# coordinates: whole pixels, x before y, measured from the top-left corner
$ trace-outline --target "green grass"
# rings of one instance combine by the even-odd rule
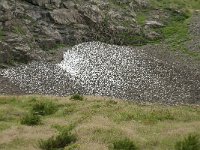
[[[59,135],[55,136],[52,137],[46,140],[41,140],[39,143],[40,148],[46,150],[51,150],[60,149],[60,150],[65,148],[67,146],[75,142],[76,140],[76,139],[75,135],[72,135],[68,130],[66,131],[62,131]]]
[[[171,50],[175,51],[179,51],[186,55],[195,59],[200,60],[200,54],[199,52],[195,52],[191,51],[190,50],[186,48],[185,43],[191,39],[189,32],[189,24],[190,18],[187,19],[178,21],[176,21],[172,20],[172,22],[168,24],[165,28],[162,29],[162,34],[164,35],[165,41],[167,44],[171,46]]]
[[[41,124],[41,120],[40,116],[32,114],[26,114],[21,120],[21,124],[31,126],[37,125]]]
[[[195,9],[200,9],[200,4],[198,0],[150,0],[151,4],[155,7],[167,8],[182,9],[192,9],[193,11],[193,9],[197,10]]]
[[[113,144],[113,150],[137,150],[137,148],[134,143],[130,140],[126,138],[126,139],[121,140],[117,141],[116,140]]]
[[[19,35],[26,35],[26,33],[25,29],[22,29],[24,28],[20,25],[17,25],[13,27],[13,32]]]
[[[145,12],[139,12],[136,17],[138,17],[136,19],[139,25],[145,25],[145,23],[147,20],[147,16]]]
[[[183,44],[184,42],[189,40],[190,39],[188,26],[188,21],[186,20],[182,21],[173,21],[169,23],[166,27],[162,29],[162,32],[164,36],[165,40],[168,44],[172,46],[172,48],[177,49],[183,49]]]
[[[199,135],[188,135],[188,137],[187,137],[183,140],[182,141],[178,141],[175,146],[175,150],[200,150],[200,140]]]
[[[71,96],[71,99],[74,100],[78,100],[82,101],[83,100],[83,96],[79,94],[75,94]]]
[[[130,109],[127,105],[127,108],[128,109],[117,112],[114,113],[112,117],[116,122],[127,121],[137,121],[145,123],[149,123],[149,124],[158,122],[163,121],[174,121],[172,120],[181,121],[190,121],[191,119],[194,120],[199,120],[200,118],[198,115],[200,112],[197,110],[196,109],[197,113],[192,113],[194,114],[189,113],[189,109],[188,111],[185,111],[185,109],[187,108],[182,107],[184,110],[184,111],[181,111],[181,109],[176,110],[176,108],[170,107],[164,107],[160,106],[160,108],[155,106],[149,107],[142,106],[140,107],[135,107],[131,106]]]
[[[57,110],[58,109],[56,104],[50,101],[46,101],[42,102],[36,102],[33,106],[31,112],[34,114],[45,116],[43,115],[49,115],[54,114]]]
[[[112,100],[108,98],[84,96],[84,101],[70,99],[72,97],[56,97],[34,96],[0,96],[0,149],[5,150],[21,150],[26,148],[33,149],[81,149],[86,150],[92,147],[99,149],[121,149],[121,147],[128,149],[131,147],[137,147],[138,149],[142,149],[155,150],[153,149],[163,150],[174,149],[176,145],[190,135],[196,134],[200,136],[200,107],[195,105],[185,106],[164,106],[156,104],[146,105],[135,104],[135,103],[118,100]],[[39,108],[37,105],[41,103],[48,103],[53,102],[57,109],[52,113],[43,116],[39,115],[41,123],[34,125],[35,117],[39,116],[34,114],[32,110],[36,105],[37,112],[44,109]],[[25,115],[25,123],[21,124],[21,120]],[[26,114],[28,114],[28,119],[26,119]],[[20,144],[16,144],[17,140]]]
[[[170,46],[172,51],[178,51],[184,54],[188,57],[190,57],[197,60],[200,60],[200,53],[191,51],[190,50],[186,48],[185,43],[191,39],[189,32],[189,25],[192,14],[195,10],[200,10],[200,4],[198,0],[193,0],[189,1],[185,0],[150,0],[150,3],[151,7],[144,12],[140,11],[137,14],[137,19],[136,17],[137,22],[141,25],[144,25],[147,18],[152,9],[156,9],[158,8],[162,10],[168,14],[170,18],[163,20],[165,27],[157,30],[163,37],[163,39],[156,42],[154,43],[157,43],[161,41],[166,43],[166,44]],[[144,38],[141,38],[143,39],[138,38],[139,42],[140,40],[142,45],[152,42]],[[130,41],[134,40],[135,39],[130,39]]]

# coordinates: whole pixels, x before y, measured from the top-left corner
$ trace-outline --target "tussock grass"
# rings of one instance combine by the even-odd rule
[[[75,94],[73,95],[72,95],[70,99],[74,100],[78,100],[82,101],[83,100],[83,96],[79,94]]]
[[[56,104],[51,101],[43,101],[41,102],[36,102],[32,107],[31,113],[32,112],[34,114],[45,116],[43,115],[49,115],[54,114],[57,110],[58,109]]]
[[[199,135],[190,134],[190,135],[183,140],[182,141],[178,141],[175,146],[175,149],[178,150],[200,150],[200,139]]]
[[[136,147],[139,149],[145,149],[152,150],[156,149],[161,150],[174,149],[177,142],[184,141],[183,139],[192,133],[200,134],[200,107],[195,105],[185,106],[164,106],[156,104],[144,105],[136,104],[119,100],[113,100],[109,98],[96,97],[88,96],[84,96],[84,101],[70,99],[72,97],[62,97],[30,96],[0,96],[0,124],[0,149],[7,150],[19,150],[27,148],[30,149],[60,149],[72,149],[89,150],[94,148],[103,150],[112,149],[115,147]],[[21,119],[25,114],[40,116],[42,123],[35,126],[29,126],[21,124]],[[51,103],[49,108],[56,108],[56,111],[43,116],[33,112],[43,112],[44,108],[48,104]],[[34,120],[28,115],[28,122]],[[16,144],[17,141],[22,144]],[[40,144],[37,143],[42,140]]]
[[[26,114],[21,120],[21,124],[28,125],[30,126],[37,125],[41,124],[41,119],[38,115],[30,114]]]
[[[122,139],[124,140],[116,141],[113,143],[113,149],[116,150],[137,150],[137,147],[135,145],[131,140],[127,139]]]
[[[76,137],[70,133],[69,133],[68,129],[67,131],[64,131],[58,135],[50,138],[47,140],[41,140],[39,144],[40,148],[45,149],[43,150],[48,150],[63,149],[70,144],[75,142],[76,141]]]

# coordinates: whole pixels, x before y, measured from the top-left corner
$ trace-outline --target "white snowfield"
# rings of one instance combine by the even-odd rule
[[[100,42],[86,42],[88,43],[83,43],[66,50],[63,61],[57,65],[43,62],[35,62],[15,68],[4,70],[2,74],[3,76],[9,78],[14,83],[27,93],[48,94],[58,95],[62,96],[77,93],[93,95],[99,95],[141,101],[154,101],[168,103],[181,103],[196,98],[198,102],[198,96],[193,95],[199,91],[200,84],[199,80],[189,82],[184,81],[187,80],[187,75],[184,74],[184,69],[182,72],[178,70],[173,65],[153,57],[148,55],[148,52],[135,48],[105,44]]]

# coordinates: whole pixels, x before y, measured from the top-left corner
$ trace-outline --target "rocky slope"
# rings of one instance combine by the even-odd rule
[[[64,96],[76,93],[87,95],[97,95],[113,97],[117,98],[137,101],[154,102],[169,104],[177,104],[194,103],[199,104],[200,100],[200,72],[195,65],[186,65],[180,61],[182,60],[177,61],[178,57],[166,53],[164,58],[156,56],[151,49],[159,49],[159,47],[141,47],[134,48],[123,46],[110,45],[99,42],[86,42],[75,46],[70,49],[66,49],[63,61],[58,64],[39,62],[34,62],[27,65],[22,65],[18,67],[3,70],[0,74],[7,79],[21,90],[22,93],[31,94],[40,94]],[[2,93],[7,93],[6,91],[10,85],[4,87],[7,87],[0,91]],[[10,86],[12,92],[16,88],[11,87]]]
[[[111,0],[107,1],[101,0],[89,0],[85,1],[79,0],[0,0],[0,68],[9,68],[6,70],[0,70],[0,93],[7,94],[25,94],[29,93],[63,95],[79,92],[83,94],[96,94],[128,99],[151,101],[157,101],[167,103],[199,103],[200,97],[200,47],[199,43],[200,35],[200,11],[199,13],[200,5],[196,0],[186,1],[177,0],[167,3],[156,0]],[[76,76],[77,68],[77,63],[83,66],[78,66],[79,74]],[[94,77],[92,73],[96,68],[98,71]],[[62,62],[64,51],[67,51]],[[60,68],[54,63],[59,63]],[[111,64],[105,64],[105,60]],[[15,68],[9,67],[21,65]],[[90,41],[101,41],[96,43]],[[92,56],[94,52],[97,56]],[[86,63],[87,60],[92,64]],[[123,81],[123,84],[117,85]],[[84,44],[76,45],[80,43]]]
[[[15,65],[21,63],[27,63],[33,60],[38,60],[45,59],[49,61],[56,60],[57,56],[59,60],[60,48],[77,44],[82,42],[95,41],[102,41],[110,44],[125,45],[143,45],[149,43],[154,43],[163,40],[165,36],[162,32],[162,29],[167,26],[173,21],[180,21],[184,20],[189,16],[180,9],[170,8],[167,7],[163,9],[156,6],[151,1],[143,0],[111,0],[107,1],[103,0],[89,0],[85,1],[77,0],[0,0],[0,67],[6,67],[10,65]]]

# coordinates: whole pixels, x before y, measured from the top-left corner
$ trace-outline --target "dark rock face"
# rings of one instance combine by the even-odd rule
[[[91,0],[87,1],[61,0],[4,0],[0,2],[0,41],[10,46],[8,47],[10,48],[3,51],[12,51],[12,54],[15,54],[17,50],[16,47],[26,47],[26,52],[22,52],[21,55],[26,55],[23,57],[30,58],[34,57],[34,60],[48,59],[48,55],[52,56],[51,50],[59,48],[61,45],[70,46],[83,42],[94,41],[99,41],[121,45],[138,44],[145,43],[145,39],[151,40],[162,38],[153,29],[162,26],[162,22],[155,22],[146,30],[144,26],[140,25],[136,20],[137,12],[145,8],[149,7],[149,3],[145,0],[125,1],[113,1]],[[19,61],[18,55],[12,55],[15,64],[21,63],[23,61]],[[0,63],[4,63],[8,65],[6,60],[0,60]],[[0,54],[3,55],[7,52],[1,52]]]
[[[54,9],[56,10],[52,10],[54,11],[50,13],[50,15],[53,21],[58,24],[68,25],[73,24],[81,23],[82,19],[80,15],[77,10],[61,9]]]

